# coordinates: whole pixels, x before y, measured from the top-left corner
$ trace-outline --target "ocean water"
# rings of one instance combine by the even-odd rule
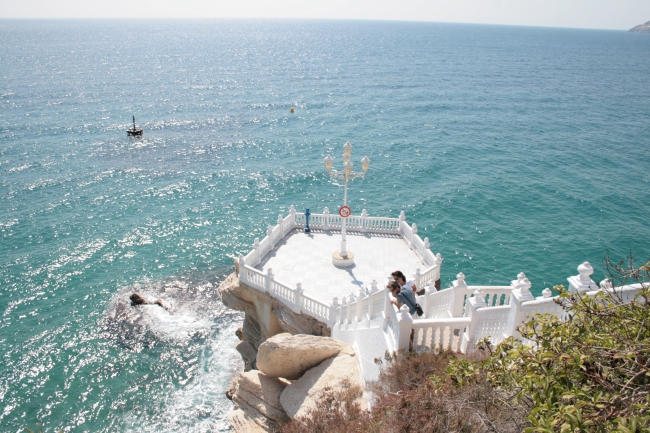
[[[647,260],[650,243],[650,36],[625,32],[426,23],[331,21],[80,21],[0,21],[0,430],[17,432],[42,427],[45,432],[182,431],[228,431],[225,417],[231,406],[223,394],[231,376],[243,367],[234,349],[241,314],[227,310],[214,295],[217,284],[232,271],[232,258],[245,251],[291,205],[316,212],[341,205],[343,190],[325,174],[321,159],[330,153],[340,168],[343,142],[350,140],[356,169],[365,154],[372,160],[367,178],[350,183],[349,200],[353,212],[396,217],[402,209],[443,256],[442,283],[447,286],[461,270],[470,284],[506,284],[524,270],[536,292],[565,281],[585,259],[595,264],[595,280],[603,279],[602,257],[623,258],[630,250]],[[164,302],[170,311],[154,306],[131,308],[127,297],[133,290]],[[132,114],[146,131],[141,139],[125,136]]]

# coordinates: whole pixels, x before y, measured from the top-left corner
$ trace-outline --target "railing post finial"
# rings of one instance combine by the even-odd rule
[[[399,221],[405,221],[406,217],[405,219],[405,212],[403,211],[401,211],[399,217]]]

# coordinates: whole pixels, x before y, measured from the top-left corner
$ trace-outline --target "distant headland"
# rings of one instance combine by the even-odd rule
[[[636,26],[630,29],[629,32],[642,33],[650,33],[650,21],[647,22]]]

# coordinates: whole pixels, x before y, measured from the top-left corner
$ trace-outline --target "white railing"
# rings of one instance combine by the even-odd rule
[[[301,287],[293,288],[275,280],[271,273],[266,274],[256,269],[263,261],[292,230],[306,226],[306,214],[297,213],[292,205],[287,216],[278,215],[276,226],[268,226],[265,237],[260,241],[257,237],[254,241],[252,250],[245,256],[241,256],[236,261],[240,280],[248,285],[285,302],[290,308],[310,315],[329,324],[348,322],[364,322],[369,326],[371,320],[388,317],[388,308],[383,291],[377,291],[374,281],[372,289],[361,293],[358,298],[353,295],[345,304],[338,304],[336,297],[330,305],[304,294]],[[414,277],[418,288],[434,284],[440,277],[440,268],[442,260],[440,254],[435,255],[429,248],[428,237],[423,240],[417,235],[417,229],[415,223],[410,227],[406,224],[404,212],[397,218],[371,217],[363,210],[361,215],[348,217],[346,223],[347,230],[374,233],[400,235],[428,267],[422,275],[418,268]],[[338,215],[331,215],[326,207],[322,214],[310,214],[309,221],[310,229],[341,230],[342,218]]]
[[[517,327],[535,314],[549,314],[558,316],[562,320],[566,320],[568,315],[559,302],[557,297],[552,297],[549,289],[543,290],[543,296],[536,298],[530,292],[530,283],[523,273],[518,274],[517,280],[513,280],[510,286],[466,286],[462,272],[448,289],[437,292],[427,292],[418,300],[425,303],[425,319],[413,318],[408,314],[396,315],[397,325],[393,323],[387,331],[395,333],[392,337],[397,343],[397,350],[408,349],[410,342],[405,336],[414,330],[413,349],[417,351],[451,349],[466,353],[473,350],[479,340],[488,337],[494,345],[511,336],[522,339]],[[639,284],[613,288],[604,284],[600,290],[587,290],[580,292],[587,296],[592,296],[607,290],[623,302],[631,302],[643,287]],[[584,271],[586,263],[578,268],[584,275],[570,278],[570,291],[579,292],[581,287],[590,288],[597,286]],[[403,306],[402,310],[408,313],[408,309]],[[470,289],[475,292],[468,296]],[[572,280],[581,284],[572,284]]]
[[[485,307],[477,310],[473,319],[476,323],[472,340],[477,341],[485,337],[489,337],[494,344],[497,344],[504,340],[507,332],[508,321],[510,314],[510,306],[508,305],[489,308]]]
[[[412,325],[414,332],[413,348],[415,351],[430,350],[445,350],[460,351],[461,345],[461,339],[470,323],[468,318],[452,318],[448,319],[437,319],[415,320]]]
[[[407,349],[411,343],[416,351],[449,349],[465,352],[471,351],[480,339],[487,337],[495,344],[510,336],[521,338],[517,327],[533,314],[553,314],[565,319],[566,313],[547,289],[543,290],[543,296],[535,299],[530,292],[530,283],[522,272],[508,286],[467,286],[462,272],[447,290],[435,291],[435,282],[439,280],[442,258],[430,251],[428,239],[419,238],[416,224],[407,225],[403,211],[398,218],[386,218],[368,217],[365,211],[359,216],[349,217],[346,223],[349,230],[399,235],[421,259],[426,268],[423,274],[417,268],[414,280],[418,289],[425,288],[425,294],[417,298],[424,311],[423,317],[413,319],[404,305],[399,311],[391,302],[387,290],[379,290],[374,280],[371,289],[360,289],[358,294],[341,299],[341,304],[335,297],[330,305],[305,294],[300,284],[293,288],[275,280],[270,269],[265,273],[255,269],[288,233],[305,225],[307,218],[292,207],[287,217],[278,216],[277,225],[268,227],[266,236],[261,242],[256,238],[251,252],[236,261],[239,279],[243,282],[282,301],[295,311],[304,313],[324,322],[336,330],[380,327],[386,331],[388,347],[396,350]],[[580,275],[569,278],[569,290],[591,296],[606,290],[614,293],[624,302],[632,301],[642,288],[639,284],[614,288],[605,284],[599,291],[590,277],[593,270],[587,262],[577,267]],[[311,214],[309,226],[315,229],[335,230],[341,227],[342,217],[332,214],[325,208],[323,214]],[[411,330],[414,336],[412,344],[410,338]]]
[[[424,317],[428,319],[435,319],[452,317],[451,313],[452,301],[453,303],[455,293],[453,289],[448,289],[446,290],[427,292],[420,298],[425,300],[424,302],[420,301],[420,305],[423,307],[424,313]]]

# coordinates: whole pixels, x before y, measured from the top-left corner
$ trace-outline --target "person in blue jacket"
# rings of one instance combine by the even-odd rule
[[[402,305],[407,305],[409,308],[409,312],[412,316],[416,314],[416,310],[415,303],[416,305],[415,297],[411,288],[403,287],[397,282],[393,281],[388,284],[387,288],[395,299],[391,299],[391,303],[397,306],[397,308],[401,308]],[[414,331],[412,328],[411,330],[409,347],[409,351],[413,350]]]
[[[415,297],[412,290],[406,287],[402,287],[398,282],[393,281],[388,284],[387,288],[388,288],[395,299],[390,301],[400,309],[402,305],[406,305],[409,309],[409,313],[413,316],[416,312],[416,308],[415,306],[416,302]]]

